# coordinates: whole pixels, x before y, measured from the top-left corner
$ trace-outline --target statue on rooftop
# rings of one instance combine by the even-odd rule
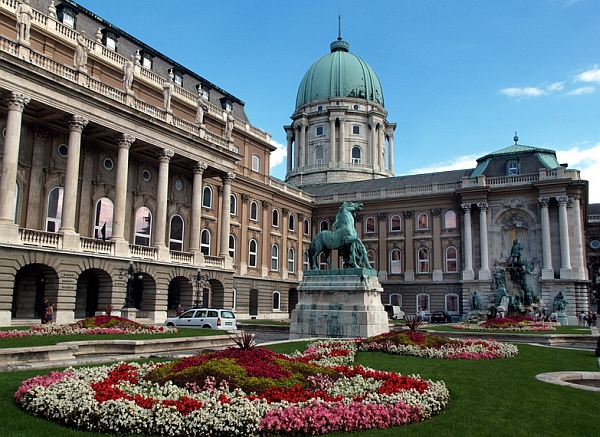
[[[168,80],[164,82],[163,87],[163,107],[166,111],[170,111],[171,99],[174,87],[174,74],[172,68],[168,72]]]
[[[225,134],[225,138],[229,141],[231,141],[232,134],[235,121],[234,117],[230,114],[227,114],[226,119]]]
[[[30,36],[31,22],[33,18],[33,10],[29,4],[29,0],[24,0],[19,3],[15,11],[17,20],[17,42],[24,43],[29,43]]]
[[[124,90],[128,93],[132,91],[132,87],[134,76],[134,66],[135,56],[132,54],[130,59],[126,60],[123,66],[124,75],[123,80],[123,84]]]
[[[85,35],[85,31],[82,30],[78,35],[76,39],[78,44],[75,51],[74,58],[74,65],[77,70],[84,71],[86,70],[87,61],[88,59],[88,52],[89,50],[86,42]]]
[[[206,99],[203,94],[201,88],[198,88],[197,105],[197,110],[195,118],[195,123],[200,126],[204,126],[204,118],[205,112],[208,112],[209,108]]]

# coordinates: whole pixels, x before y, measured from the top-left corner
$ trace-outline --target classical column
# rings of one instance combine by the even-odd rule
[[[443,281],[444,265],[444,250],[442,247],[442,208],[431,208],[431,226],[433,238],[432,264],[433,268],[432,271],[432,280],[436,282]]]
[[[17,178],[18,160],[21,130],[22,116],[24,108],[29,102],[30,98],[15,92],[9,92],[5,100],[8,110],[6,125],[6,136],[4,141],[4,145],[2,165],[2,171],[0,179],[0,221],[11,225],[14,223],[15,189]]]
[[[554,279],[554,272],[552,264],[551,235],[550,230],[549,207],[550,197],[540,197],[539,200],[541,208],[541,221],[542,243],[542,279]]]
[[[378,134],[377,139],[378,137],[377,153],[379,157],[379,166],[381,170],[385,170],[385,133],[382,125],[379,126]]]
[[[82,132],[84,128],[88,123],[88,119],[78,115],[73,115],[68,119],[69,131],[67,166],[65,176],[62,219],[61,223],[60,232],[67,233],[75,233],[75,218],[78,201],[77,196],[79,180],[79,168],[80,160],[81,138]]]
[[[294,131],[286,129],[287,147],[287,173],[291,172],[293,163],[293,141],[294,137],[293,132]]]
[[[306,132],[304,119],[300,121],[299,128],[299,134],[300,140],[297,146],[297,152],[299,156],[299,166],[304,168],[306,161]]]
[[[414,230],[415,226],[413,218],[414,213],[411,209],[403,212],[405,235],[406,235],[404,255],[405,260],[404,273],[404,278],[405,282],[414,282],[415,270],[415,234]]]
[[[329,118],[330,124],[330,158],[329,162],[336,162],[337,160],[336,137],[336,117],[331,117]]]
[[[345,144],[346,133],[345,132],[345,117],[338,117],[340,125],[339,136],[339,142],[337,162],[343,162],[347,161],[346,155]]]
[[[117,140],[118,148],[117,169],[115,187],[115,196],[112,234],[111,239],[116,240],[124,240],[124,230],[126,218],[125,216],[127,192],[127,185],[129,161],[129,149],[136,138],[129,134],[121,134]]]
[[[190,241],[190,251],[200,251],[200,246],[201,222],[202,212],[203,179],[203,174],[207,167],[206,163],[198,161],[194,166],[193,170],[194,172],[193,180],[192,199]]]
[[[485,202],[481,202],[477,204],[479,208],[480,212],[480,251],[481,265],[478,276],[480,280],[491,280],[491,272],[489,268],[489,262],[488,229],[487,216],[488,204]]]
[[[303,243],[304,233],[304,215],[301,213],[297,213],[297,226],[296,230],[298,239],[297,238],[296,261],[297,280],[300,281],[303,275],[304,247]]]
[[[39,127],[34,127],[34,136],[29,183],[29,190],[27,208],[30,212],[25,219],[25,227],[32,229],[40,229],[40,219],[43,218],[44,200],[43,190],[44,156],[46,145],[46,141],[49,135],[49,131]]]
[[[220,243],[220,252],[219,256],[229,258],[229,240],[231,216],[230,212],[231,204],[231,184],[236,175],[232,172],[228,172],[227,174],[221,176],[223,187],[222,207],[220,220],[221,224]]]
[[[393,173],[394,171],[394,157],[393,153],[394,145],[393,146],[394,140],[394,134],[389,132],[388,137],[388,167],[389,171]]]
[[[464,215],[464,244],[465,264],[465,268],[462,275],[463,280],[473,280],[474,278],[473,264],[472,251],[472,233],[471,210],[471,204],[466,203],[461,205]]]
[[[569,200],[567,196],[558,196],[557,199],[559,206],[559,230],[561,257],[560,279],[572,279],[573,275],[570,258],[570,251],[568,229],[567,205]]]
[[[168,179],[169,173],[169,165],[170,159],[174,156],[174,152],[169,149],[163,149],[158,153],[159,165],[157,187],[157,198],[156,213],[153,245],[156,246],[165,247],[167,212]]]
[[[582,235],[580,199],[578,198],[572,198],[572,205],[573,229],[573,262],[574,278],[583,280],[587,279],[587,270],[585,265],[584,246]]]

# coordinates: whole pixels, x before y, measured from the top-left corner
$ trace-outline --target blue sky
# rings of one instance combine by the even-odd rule
[[[272,176],[285,178],[285,133],[282,126],[290,123],[299,82],[312,63],[329,52],[329,44],[337,38],[338,14],[342,14],[342,36],[350,45],[350,51],[364,59],[374,69],[382,84],[389,121],[398,124],[395,134],[395,175],[474,167],[476,158],[513,144],[514,132],[518,132],[519,144],[556,150],[560,162],[582,171],[582,177],[590,181],[590,202],[600,202],[600,2],[596,0],[412,0],[330,1],[238,0],[216,1],[184,0],[128,0],[124,2],[101,0],[79,0],[80,4],[118,27],[189,68],[244,101],[250,122],[271,134],[280,149],[272,156]]]

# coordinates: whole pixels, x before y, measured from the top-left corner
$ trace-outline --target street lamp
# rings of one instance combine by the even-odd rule
[[[123,268],[119,268],[119,279],[123,279],[125,275],[127,278],[127,292],[126,297],[125,304],[124,308],[135,308],[135,303],[133,297],[133,285],[136,275],[139,280],[143,280],[143,272],[139,266],[136,270],[134,267],[134,262],[135,261],[131,260],[127,269]]]
[[[189,276],[189,280],[191,284],[196,286],[196,289],[194,305],[195,308],[201,308],[202,297],[201,299],[203,289],[209,286],[208,278],[208,274],[202,275],[201,272],[201,268],[197,268],[197,273]]]

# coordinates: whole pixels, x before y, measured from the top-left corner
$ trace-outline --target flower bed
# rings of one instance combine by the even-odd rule
[[[519,354],[516,346],[491,340],[451,339],[421,332],[411,333],[404,333],[390,332],[377,336],[368,338],[359,342],[358,351],[378,351],[401,355],[406,355],[430,358],[453,359],[467,359],[471,360],[484,359],[494,359],[511,357]]]
[[[172,328],[160,326],[144,325],[138,323],[130,320],[115,316],[97,316],[84,319],[72,324],[56,325],[58,324],[49,324],[32,326],[27,330],[20,330],[0,331],[0,338],[9,338],[39,336],[76,335],[105,334],[157,334],[177,332],[177,328]]]
[[[338,430],[351,431],[400,425],[424,420],[441,411],[447,403],[449,394],[443,381],[427,381],[417,376],[407,376],[355,366],[333,365],[325,367],[314,363],[323,359],[325,351],[347,350],[337,355],[348,357],[356,350],[353,342],[328,341],[310,345],[307,354],[290,357],[261,348],[233,349],[203,354],[166,364],[119,364],[92,368],[69,369],[24,381],[15,396],[22,408],[31,414],[58,422],[71,427],[95,432],[124,434],[137,433],[177,436],[200,435],[310,435],[323,434]]]
[[[453,325],[452,328],[458,329],[473,330],[511,331],[553,331],[561,324],[557,322],[537,322],[531,318],[523,316],[510,316],[502,318],[493,318],[476,324],[468,323],[461,323]]]

